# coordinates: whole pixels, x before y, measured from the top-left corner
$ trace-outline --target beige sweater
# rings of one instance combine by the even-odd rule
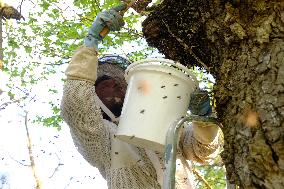
[[[163,172],[163,154],[139,148],[121,141],[115,138],[116,128],[117,126],[113,123],[103,119],[100,108],[95,98],[95,91],[94,84],[96,79],[97,59],[96,49],[81,47],[74,55],[66,71],[67,79],[64,88],[63,96],[61,104],[61,115],[69,126],[74,143],[78,150],[87,161],[93,166],[98,168],[101,174],[107,181],[108,187],[112,189],[156,189],[161,188]],[[182,156],[189,160],[194,160],[200,162],[206,162],[211,159],[212,154],[218,149],[218,131],[207,134],[211,138],[208,144],[203,144],[196,139],[194,132],[193,127],[187,126],[182,136],[182,140],[180,143],[181,150],[178,157]],[[191,170],[186,169],[184,163],[177,159],[176,188],[189,189],[194,188],[192,174]]]

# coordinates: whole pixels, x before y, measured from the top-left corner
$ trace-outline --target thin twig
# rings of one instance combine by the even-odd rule
[[[19,11],[21,15],[22,5],[24,1],[25,0],[22,0],[18,8],[20,11]]]
[[[204,182],[204,183],[208,189],[212,189],[212,188],[202,175],[195,169],[193,168],[192,170],[195,175],[197,176],[200,181]]]
[[[23,93],[24,93],[26,97],[29,96],[29,92],[25,91],[22,89],[18,87],[15,88],[17,89]]]
[[[166,27],[168,31],[182,46],[194,57],[196,61],[204,67],[208,72],[210,71],[209,67],[206,66],[205,63],[202,62],[200,58],[196,56],[194,52],[192,51],[192,47],[190,47],[181,39],[172,32],[169,27],[164,21],[163,19],[162,21]]]
[[[191,171],[198,177],[199,181],[203,181],[208,189],[212,189],[212,188],[204,178],[196,169],[189,165],[185,158],[183,157],[185,156],[181,156],[180,160],[182,161],[183,165],[185,165],[186,168],[190,171]]]
[[[4,65],[4,56],[3,41],[3,28],[2,26],[3,22],[2,18],[2,14],[1,12],[0,21],[0,69],[1,71]]]
[[[0,150],[2,151],[8,155],[10,159],[11,159],[17,163],[21,164],[21,165],[30,167],[32,165],[28,164],[25,164],[22,162],[14,158],[9,152],[5,150]],[[4,159],[3,157],[2,161]],[[22,161],[23,161],[23,160],[22,159]]]
[[[6,102],[0,105],[0,110],[4,110],[8,105],[13,103],[17,103],[18,101],[17,100],[15,101]]]
[[[36,171],[35,164],[35,162],[32,150],[32,144],[30,135],[28,127],[28,113],[29,112],[25,111],[25,117],[24,115],[25,120],[25,124],[26,134],[28,142],[28,148],[30,160],[32,170],[34,178],[35,178],[36,184],[36,189],[40,189],[41,188],[41,184],[40,180]]]
[[[30,62],[30,63],[39,65],[52,66],[58,66],[63,65],[68,63],[65,62],[54,64],[50,63],[46,63],[34,62]]]
[[[28,0],[34,5],[36,5],[32,0]],[[34,8],[34,7],[33,6],[33,8]]]
[[[52,174],[48,177],[51,178],[52,178],[59,169],[60,165],[61,166],[65,164],[60,163],[60,159],[58,155],[57,154],[56,152],[55,154],[58,160],[58,163]]]
[[[15,100],[7,102],[4,103],[0,105],[0,110],[4,110],[7,106],[14,103],[18,103],[22,100],[26,99],[28,97],[22,97],[22,98]]]
[[[16,162],[24,166],[26,166],[30,167],[32,165],[28,164],[25,164],[21,162],[18,160],[17,160],[14,158],[9,154],[8,154],[11,159]]]
[[[64,21],[67,21],[68,19],[64,17],[63,13],[64,15],[64,11],[60,8],[62,7],[59,7],[56,3],[53,5],[57,7],[57,10],[58,8],[61,13],[61,15]]]
[[[71,182],[73,179],[73,177],[70,177],[69,181],[64,188],[65,189],[67,189],[71,183]]]

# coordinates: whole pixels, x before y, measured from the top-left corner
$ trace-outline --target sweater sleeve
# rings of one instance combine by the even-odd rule
[[[194,128],[191,123],[185,127],[183,134],[182,132],[182,134],[181,139],[179,144],[180,144],[182,151],[186,159],[195,161],[199,163],[207,163],[209,162],[216,157],[218,153],[221,146],[220,129],[218,129],[217,133],[213,133],[214,137],[211,137],[211,140],[209,141],[204,142],[204,140],[200,140],[194,136],[194,131],[195,133]]]
[[[96,76],[96,67],[97,61],[96,54],[92,49],[83,47],[76,52],[66,71],[67,79],[64,87],[62,100],[61,101],[61,115],[70,128],[70,132],[77,149],[84,158],[92,165],[98,168],[102,175],[105,176],[105,170],[110,161],[110,129],[104,124],[100,109],[95,99],[95,89],[94,84]],[[82,56],[82,60],[78,58]],[[89,65],[94,64],[96,65]]]

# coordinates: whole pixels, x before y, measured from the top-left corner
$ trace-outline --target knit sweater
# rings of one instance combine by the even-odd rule
[[[70,128],[72,138],[77,149],[90,164],[98,169],[103,177],[107,180],[108,188],[113,189],[161,189],[164,163],[163,162],[163,154],[146,149],[140,148],[116,139],[115,134],[118,126],[107,120],[103,119],[101,110],[95,97],[96,94],[94,84],[96,79],[97,59],[97,52],[91,48],[81,47],[74,55],[66,71],[67,79],[64,89],[61,105],[61,115]],[[180,149],[178,153],[176,177],[176,188],[181,189],[190,189],[194,188],[193,177],[191,170],[187,168],[184,162],[179,159],[184,159],[196,161],[203,163],[209,161],[214,153],[219,147],[218,132],[213,134],[212,140],[209,143],[203,144],[194,137],[194,127],[187,124],[182,134],[180,142]]]

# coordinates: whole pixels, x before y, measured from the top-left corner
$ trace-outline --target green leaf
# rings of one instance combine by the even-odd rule
[[[7,93],[11,101],[12,100],[15,98],[15,94],[10,91],[7,92],[9,93]]]
[[[32,47],[30,46],[24,46],[26,53],[30,54],[32,51]]]
[[[54,89],[49,89],[48,91],[54,94],[57,94],[58,92],[58,90]]]
[[[39,4],[43,9],[43,11],[49,10],[47,9],[50,7],[50,3],[49,3],[46,1],[42,1],[43,2]]]

